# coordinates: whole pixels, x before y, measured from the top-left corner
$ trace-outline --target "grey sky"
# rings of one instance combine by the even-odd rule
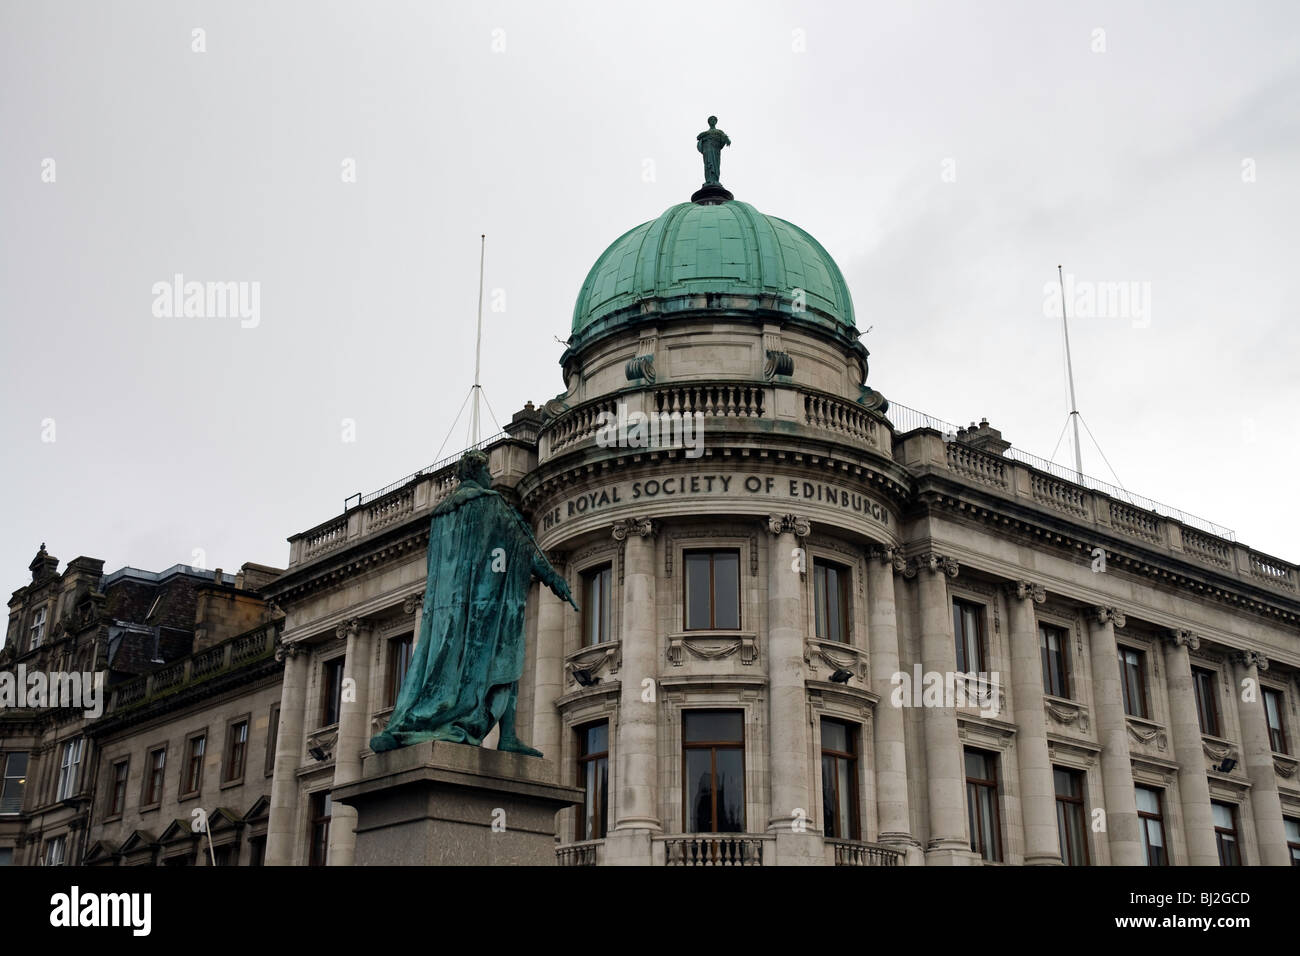
[[[1080,408],[1128,488],[1229,526],[1251,547],[1297,561],[1300,520],[1284,495],[1300,465],[1296,237],[1300,208],[1300,8],[1296,4],[820,3],[271,3],[9,2],[0,7],[0,294],[4,533],[0,537],[0,587],[17,588],[40,541],[66,562],[80,553],[155,570],[204,553],[208,567],[287,562],[286,537],[339,513],[346,495],[374,490],[432,461],[471,383],[479,233],[488,233],[486,287],[505,291],[505,312],[486,312],[483,384],[498,418],[561,391],[557,360],[585,271],[615,237],[688,197],[703,178],[693,139],[711,112],[734,141],[722,158],[722,180],[739,198],[808,229],[842,265],[872,357],[871,384],[891,399],[961,423],[986,415],[1017,446],[1047,457],[1067,414],[1059,318],[1044,313],[1044,291],[1060,262],[1080,281],[1149,283],[1146,318],[1079,318],[1071,324]],[[261,282],[260,319],[154,317],[152,285],[178,273],[188,280]],[[1085,471],[1110,477],[1085,437]],[[192,52],[192,29],[205,30],[206,53]],[[355,159],[356,183],[341,181],[346,158]],[[44,159],[55,159],[55,182],[42,182]],[[355,442],[343,440],[343,419],[355,420]],[[464,422],[443,454],[463,446]]]

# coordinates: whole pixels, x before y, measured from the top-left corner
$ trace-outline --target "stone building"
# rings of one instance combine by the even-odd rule
[[[279,574],[278,570],[248,563],[235,575],[178,565],[158,573],[126,567],[105,576],[101,560],[78,556],[59,575],[58,560],[42,547],[29,567],[32,581],[12,594],[4,645],[0,649],[0,864],[77,864],[84,861],[98,809],[96,779],[100,758],[91,729],[102,717],[117,686],[149,678],[159,668],[240,634],[267,620],[267,608],[257,589]]]
[[[1018,452],[987,421],[963,430],[888,402],[871,388],[849,292],[836,262],[806,231],[708,188],[613,242],[582,283],[561,365],[566,390],[539,410],[529,406],[486,446],[497,487],[519,505],[584,610],[578,615],[537,584],[529,605],[526,673],[520,691],[520,733],[587,793],[585,805],[557,815],[557,861],[563,864],[1286,864],[1300,860],[1300,789],[1296,753],[1300,658],[1300,568],[1242,545],[1225,529]],[[454,484],[451,459],[350,504],[341,515],[291,538],[289,567],[267,592],[285,611],[285,670],[266,859],[275,864],[352,863],[354,811],[330,801],[330,789],[356,779],[369,736],[384,725],[419,629],[429,513]]]

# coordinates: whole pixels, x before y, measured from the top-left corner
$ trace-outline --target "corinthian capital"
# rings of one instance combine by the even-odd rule
[[[355,636],[359,631],[361,623],[359,619],[354,618],[350,620],[342,622],[336,626],[335,632],[337,640],[345,640],[351,636]]]
[[[959,569],[958,563],[955,559],[944,556],[936,552],[927,552],[916,556],[909,563],[909,567],[906,573],[908,577],[914,576],[917,572],[924,570],[939,574],[945,574],[949,577],[954,578],[958,575]]]
[[[1112,606],[1097,606],[1094,608],[1096,624],[1103,625],[1109,623],[1118,628],[1123,628],[1126,623],[1126,618],[1123,612]]]
[[[810,532],[810,523],[807,518],[792,514],[781,515],[771,514],[768,520],[768,529],[770,534],[777,535],[788,532],[800,538],[808,536]]]
[[[1250,650],[1241,650],[1235,655],[1237,662],[1243,666],[1248,668],[1252,666],[1256,667],[1258,671],[1267,671],[1269,666],[1269,662],[1262,652]]]
[[[1175,647],[1185,647],[1191,650],[1198,650],[1200,645],[1200,637],[1194,633],[1190,631],[1182,629],[1171,629],[1166,636],[1166,640]]]
[[[274,656],[277,663],[283,663],[287,660],[291,660],[302,654],[306,653],[305,649],[295,642],[287,644],[280,642],[277,637],[277,642],[275,646]]]
[[[612,535],[615,540],[624,541],[631,533],[643,537],[651,537],[655,531],[653,523],[650,518],[627,518],[614,523],[612,527]]]
[[[1022,580],[1010,583],[1005,587],[1008,595],[1018,600],[1029,600],[1036,604],[1041,604],[1045,602],[1046,594],[1044,585]]]

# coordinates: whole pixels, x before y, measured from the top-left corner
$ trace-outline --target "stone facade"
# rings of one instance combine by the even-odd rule
[[[125,693],[136,692],[152,707],[153,689],[163,698],[188,681],[190,654],[215,651],[224,642],[264,625],[269,615],[259,590],[279,573],[278,569],[247,563],[234,575],[178,565],[158,573],[126,567],[105,576],[102,561],[78,556],[59,575],[58,560],[42,547],[30,566],[32,581],[12,594],[6,637],[0,657],[0,864],[78,864],[86,861],[89,847],[100,839],[99,776],[103,763],[96,732]],[[53,688],[56,678],[66,691],[76,675],[98,675],[103,681],[96,706],[85,692],[75,707],[51,698],[43,701],[3,697],[29,682],[33,674]]]

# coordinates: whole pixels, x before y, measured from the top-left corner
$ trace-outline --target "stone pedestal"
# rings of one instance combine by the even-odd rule
[[[555,814],[582,801],[581,789],[559,785],[555,761],[446,742],[428,742],[363,757],[360,779],[334,790],[332,800],[356,809],[355,865],[555,865]]]

